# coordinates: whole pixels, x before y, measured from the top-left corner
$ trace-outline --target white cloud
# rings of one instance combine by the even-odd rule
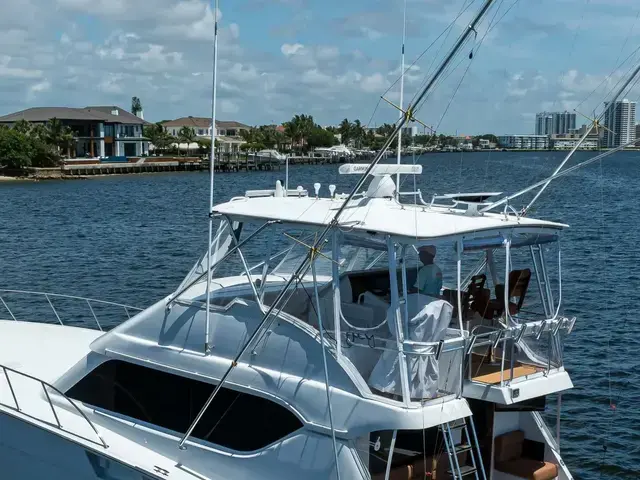
[[[303,45],[298,43],[294,44],[286,44],[286,43],[281,46],[281,51],[285,56],[289,56],[297,54],[300,51],[304,49]]]
[[[0,55],[0,78],[6,78],[29,79],[40,78],[43,73],[41,70],[35,69],[29,69],[11,66],[12,60],[11,56],[4,55]]]
[[[395,2],[370,2],[356,0],[327,12],[323,4],[306,0],[248,0],[224,3],[224,14],[214,11],[209,0],[155,0],[151,3],[109,0],[3,0],[0,26],[0,115],[38,104],[84,105],[91,103],[114,103],[126,107],[132,95],[141,96],[147,116],[153,120],[188,115],[209,115],[211,91],[211,50],[215,14],[223,20],[220,25],[218,78],[221,115],[251,124],[286,121],[293,113],[312,113],[320,124],[335,123],[346,116],[368,120],[381,95],[399,76],[402,13]],[[469,62],[466,48],[456,69],[431,93],[420,120],[436,124],[454,93],[455,97],[441,127],[442,131],[530,132],[533,128],[530,112],[573,107],[596,89],[589,102],[578,109],[586,113],[601,105],[602,99],[620,77],[615,75],[596,90],[618,58],[624,59],[640,40],[640,21],[633,32],[634,15],[628,15],[629,0],[592,0],[585,7],[584,0],[539,0],[535,5],[522,1],[509,12],[477,53],[459,90],[455,89]],[[407,66],[424,50],[456,16],[465,0],[410,0],[408,16]],[[442,37],[405,76],[405,102],[452,44],[476,9],[475,5],[456,21],[445,43]],[[395,121],[398,113],[388,106],[377,110],[373,123]],[[398,84],[386,96],[397,101]],[[491,17],[480,26],[478,44]],[[631,32],[625,51],[621,51],[624,39]],[[266,15],[276,7],[279,15]]]
[[[37,98],[39,94],[47,92],[51,90],[51,83],[46,79],[42,81],[31,85],[28,90],[27,97],[28,100],[33,101]]]
[[[374,41],[379,39],[383,37],[383,33],[375,29],[366,26],[362,26],[361,25],[360,30],[364,36],[366,36],[369,40]]]
[[[385,88],[388,87],[388,83],[384,76],[380,73],[374,73],[374,74],[364,77],[361,82],[361,87],[363,91],[370,93],[382,93]]]
[[[226,114],[237,114],[240,110],[239,106],[233,101],[228,99],[222,99],[219,103],[220,111],[221,113]]]
[[[44,80],[41,82],[37,83],[30,86],[30,91],[34,93],[38,93],[45,92],[49,91],[51,88],[51,84],[48,80]]]
[[[137,57],[132,64],[134,68],[147,73],[160,72],[164,72],[171,70],[181,69],[183,66],[183,54],[179,52],[167,52],[164,46],[160,45],[150,44],[146,51],[131,55],[133,58]]]

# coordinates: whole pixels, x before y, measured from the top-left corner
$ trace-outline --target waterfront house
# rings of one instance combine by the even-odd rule
[[[17,121],[24,120],[34,124],[45,124],[54,118],[58,120],[65,126],[70,128],[74,135],[76,149],[71,155],[77,157],[134,157],[148,155],[150,141],[143,136],[143,126],[149,123],[118,106],[90,106],[83,108],[57,107],[34,107],[0,117],[0,125],[13,126]]]
[[[241,137],[241,131],[249,131],[253,127],[234,121],[216,121],[217,139],[220,143],[222,152],[228,153],[237,152],[240,146],[246,142]],[[199,117],[188,116],[169,121],[161,122],[166,132],[176,137],[179,135],[180,130],[184,127],[190,128],[198,138],[210,138],[212,133],[211,128],[211,118]]]

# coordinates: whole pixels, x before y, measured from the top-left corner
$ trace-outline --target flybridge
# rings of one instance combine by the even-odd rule
[[[381,177],[387,175],[417,175],[422,174],[422,165],[408,165],[386,164],[378,164],[368,173],[375,177]],[[351,174],[364,175],[370,167],[370,164],[345,164],[339,167],[339,173],[344,175]]]

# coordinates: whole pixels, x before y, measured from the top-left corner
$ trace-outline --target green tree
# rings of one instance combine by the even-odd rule
[[[144,127],[144,136],[149,139],[152,144],[153,144],[155,149],[160,151],[168,149],[176,140],[166,131],[161,123],[158,123],[150,125]]]
[[[202,137],[195,139],[198,144],[199,153],[200,155],[204,155],[210,152],[211,150],[211,139]]]
[[[395,126],[387,123],[386,123],[376,129],[377,133],[385,137],[385,138],[391,135],[395,129]]]
[[[132,96],[131,109],[131,113],[132,113],[137,116],[142,110],[142,107],[140,99],[138,97],[134,96],[133,98]]]
[[[356,119],[352,125],[351,130],[351,134],[353,139],[355,143],[356,148],[362,148],[366,133],[359,119]]]
[[[284,124],[285,130],[285,134],[291,138],[292,142],[298,145],[301,150],[305,150],[308,138],[315,126],[312,116],[301,114],[303,115],[295,115],[292,120]]]
[[[70,128],[66,126],[58,119],[55,117],[48,121],[45,127],[46,129],[46,142],[56,149],[57,154],[59,155],[62,149],[67,149],[67,154],[70,158],[70,151],[76,140],[74,135]]]
[[[15,123],[12,128],[16,131],[23,134],[28,135],[31,133],[32,129],[32,125],[26,120],[22,119]]]
[[[320,127],[316,125],[309,135],[307,142],[308,146],[312,148],[325,147],[330,147],[336,144],[337,141],[333,133]]]
[[[290,145],[290,141],[284,132],[283,132],[276,130],[274,133],[274,139],[276,143],[276,149],[279,151],[283,151],[285,146]]]
[[[192,128],[185,126],[179,130],[178,135],[178,139],[180,143],[187,143],[187,149],[186,154],[189,155],[190,151],[190,144],[196,141],[196,137],[195,133]]]
[[[33,151],[33,144],[28,135],[18,130],[4,128],[0,130],[0,164],[10,169],[23,169],[32,165]]]
[[[338,131],[341,136],[341,143],[345,145],[349,144],[353,136],[352,125],[346,117],[341,123],[339,127],[338,126]]]

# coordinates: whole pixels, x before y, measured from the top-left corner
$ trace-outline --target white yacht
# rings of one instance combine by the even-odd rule
[[[272,149],[264,149],[252,155],[257,161],[267,163],[273,162],[274,163],[284,163],[288,157],[285,154],[281,153],[276,150]]]
[[[580,141],[551,176],[508,196],[495,192],[441,195],[425,201],[420,190],[404,192],[399,188],[401,175],[420,175],[422,166],[377,164],[476,28],[494,2],[487,0],[404,114],[370,165],[343,164],[340,173],[360,175],[350,194],[337,194],[335,185],[290,189],[278,181],[273,189],[250,191],[210,208],[208,249],[173,293],[144,309],[78,297],[0,290],[0,405],[0,461],[3,479],[200,479],[412,480],[417,478],[496,480],[573,478],[560,453],[561,394],[573,386],[563,361],[564,343],[577,321],[563,314],[561,236],[566,224],[528,217],[528,210],[553,180],[630,146],[634,140],[564,169]],[[554,432],[540,415],[549,401],[557,402]],[[76,302],[86,308],[86,316],[65,317],[61,305]],[[510,202],[531,191],[536,194],[525,209],[515,211]],[[612,98],[619,98],[640,71],[640,65]],[[48,316],[35,307],[34,295],[48,308]],[[118,325],[105,333],[106,323]]]
[[[341,163],[345,163],[346,161],[355,157],[355,153],[351,149],[346,146],[341,144],[342,145],[336,145],[328,148],[320,147],[315,149],[315,152],[325,155],[333,157],[337,157],[341,162]]]
[[[215,479],[270,478],[344,479],[423,478],[426,471],[440,478],[572,478],[561,458],[557,441],[540,416],[548,396],[573,387],[562,360],[563,345],[576,320],[562,316],[559,277],[562,269],[548,266],[546,252],[555,250],[560,261],[558,238],[566,225],[507,213],[479,213],[490,194],[455,195],[413,204],[400,203],[391,174],[420,173],[421,167],[380,165],[371,169],[373,179],[366,192],[348,199],[330,186],[326,195],[307,195],[303,189],[287,192],[280,188],[247,193],[213,208],[219,225],[212,244],[210,284],[205,254],[174,293],[140,312],[122,305],[123,314],[136,314],[109,332],[102,332],[96,305],[88,300],[86,326],[95,319],[96,329],[65,324],[53,296],[46,296],[57,324],[20,320],[13,307],[15,292],[2,292],[2,303],[11,317],[0,323],[0,457],[4,478]],[[421,265],[416,250],[434,247],[445,278],[453,284],[430,297],[414,289]],[[344,213],[321,247],[312,247],[320,231],[331,225],[334,212],[344,205]],[[340,172],[360,174],[368,165],[343,165]]]

